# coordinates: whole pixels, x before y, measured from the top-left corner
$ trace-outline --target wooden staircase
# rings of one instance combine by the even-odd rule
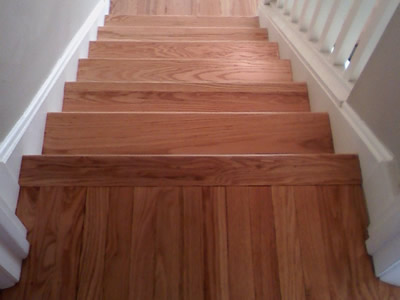
[[[268,42],[267,31],[259,28],[256,17],[124,16],[107,16],[105,26],[99,29],[98,41],[91,42],[89,58],[79,61],[77,82],[66,83],[63,113],[48,114],[43,151],[44,156],[58,155],[60,160],[72,158],[64,155],[84,156],[93,155],[131,155],[131,160],[139,158],[132,155],[162,155],[162,161],[170,161],[176,155],[207,155],[209,160],[222,159],[221,155],[243,155],[242,159],[256,154],[269,159],[282,159],[282,154],[291,154],[283,158],[304,160],[304,154],[309,154],[322,169],[332,167],[328,160],[336,167],[335,171],[342,176],[348,160],[358,161],[355,156],[334,155],[329,119],[327,113],[310,113],[306,84],[293,82],[290,62],[279,58],[277,43]],[[359,182],[359,170],[357,166],[353,169],[351,183]],[[34,178],[25,167],[20,180],[28,176]],[[44,159],[31,157],[26,160]],[[312,174],[317,181],[318,174]]]
[[[39,295],[51,295],[50,299],[206,299],[304,299],[309,296],[315,299],[364,299],[366,284],[372,296],[384,289],[374,278],[364,246],[366,219],[360,186],[361,178],[357,155],[334,154],[328,114],[310,112],[306,84],[293,82],[290,62],[279,58],[277,44],[269,42],[267,32],[259,28],[257,18],[249,17],[108,16],[104,27],[99,29],[98,40],[90,44],[89,58],[80,61],[77,82],[66,83],[63,112],[48,114],[42,156],[24,156],[20,180],[22,188],[18,213],[28,228],[32,247],[31,254],[24,266],[21,283],[3,294],[8,299],[38,299]]]

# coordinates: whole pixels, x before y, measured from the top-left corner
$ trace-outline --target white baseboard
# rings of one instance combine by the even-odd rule
[[[400,193],[397,163],[391,152],[379,141],[373,133],[346,102],[352,88],[351,83],[345,82],[341,77],[342,72],[325,63],[324,55],[319,52],[311,43],[305,40],[290,21],[273,7],[260,4],[259,8],[260,26],[268,28],[270,40],[279,42],[281,58],[291,59],[294,80],[299,81],[306,81],[309,89],[310,103],[312,111],[329,112],[336,153],[355,153],[359,155],[363,179],[363,186],[370,218],[369,237],[367,244],[367,250],[373,256],[376,274],[383,280],[400,285],[400,277],[396,282],[390,272],[399,272],[400,267],[398,263],[400,258],[400,245],[395,241],[400,234]]]
[[[0,145],[0,274],[0,288],[6,288],[15,284],[19,279],[22,260],[27,256],[29,245],[26,239],[26,230],[15,214],[19,190],[18,180],[22,155],[41,154],[47,112],[61,111],[65,82],[75,80],[77,72],[78,59],[87,57],[89,41],[96,39],[97,27],[103,24],[105,15],[109,9],[109,0],[100,0],[68,45],[54,67],[46,80],[36,94],[22,116]]]

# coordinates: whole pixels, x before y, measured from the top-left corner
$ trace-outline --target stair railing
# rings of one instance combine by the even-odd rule
[[[304,33],[303,36],[326,57],[330,64],[339,68],[343,71],[343,75],[346,80],[353,82],[358,79],[383,33],[392,16],[400,2],[400,0],[274,0],[264,0],[264,4],[269,5],[275,5],[282,14],[287,16],[292,23],[296,24],[299,31]]]

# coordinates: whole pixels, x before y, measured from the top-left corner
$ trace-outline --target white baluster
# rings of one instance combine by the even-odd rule
[[[336,65],[344,66],[357,42],[361,32],[370,13],[374,4],[374,0],[355,0],[351,8],[349,13],[344,21],[342,29],[336,41],[334,50],[331,57],[331,61]]]
[[[295,0],[293,6],[291,16],[291,20],[293,23],[297,23],[299,20],[304,4],[305,1],[303,0]]]
[[[358,46],[351,60],[349,67],[345,73],[346,78],[350,80],[356,80],[359,76],[367,63],[386,27],[393,15],[400,1],[398,0],[391,0],[387,1],[379,1],[374,8],[364,28],[360,37]]]
[[[308,29],[311,22],[311,20],[315,10],[317,2],[317,0],[305,0],[305,1],[300,17],[299,22],[300,26],[300,30],[306,32]]]
[[[279,8],[283,8],[284,4],[284,0],[277,0],[277,7]]]
[[[327,22],[327,19],[332,7],[335,0],[319,0],[317,3],[313,16],[310,23],[309,30],[309,34],[308,36],[311,41],[317,41],[320,39],[323,28],[324,28],[325,22]]]
[[[292,9],[294,0],[286,0],[284,6],[284,14],[289,15],[291,14]]]
[[[321,36],[319,43],[319,47],[322,52],[330,52],[333,47],[341,29],[343,25],[345,19],[351,7],[352,1],[346,0],[335,0],[328,16],[325,25],[322,31]]]

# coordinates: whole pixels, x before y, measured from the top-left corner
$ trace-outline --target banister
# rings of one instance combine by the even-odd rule
[[[319,51],[323,53],[327,53],[326,58],[331,65],[341,67],[343,71],[343,79],[350,81],[355,81],[359,77],[379,39],[392,16],[400,0],[282,0],[264,0],[264,4],[273,5],[293,23],[297,25],[298,30],[306,33],[305,36],[311,43],[315,44]]]

